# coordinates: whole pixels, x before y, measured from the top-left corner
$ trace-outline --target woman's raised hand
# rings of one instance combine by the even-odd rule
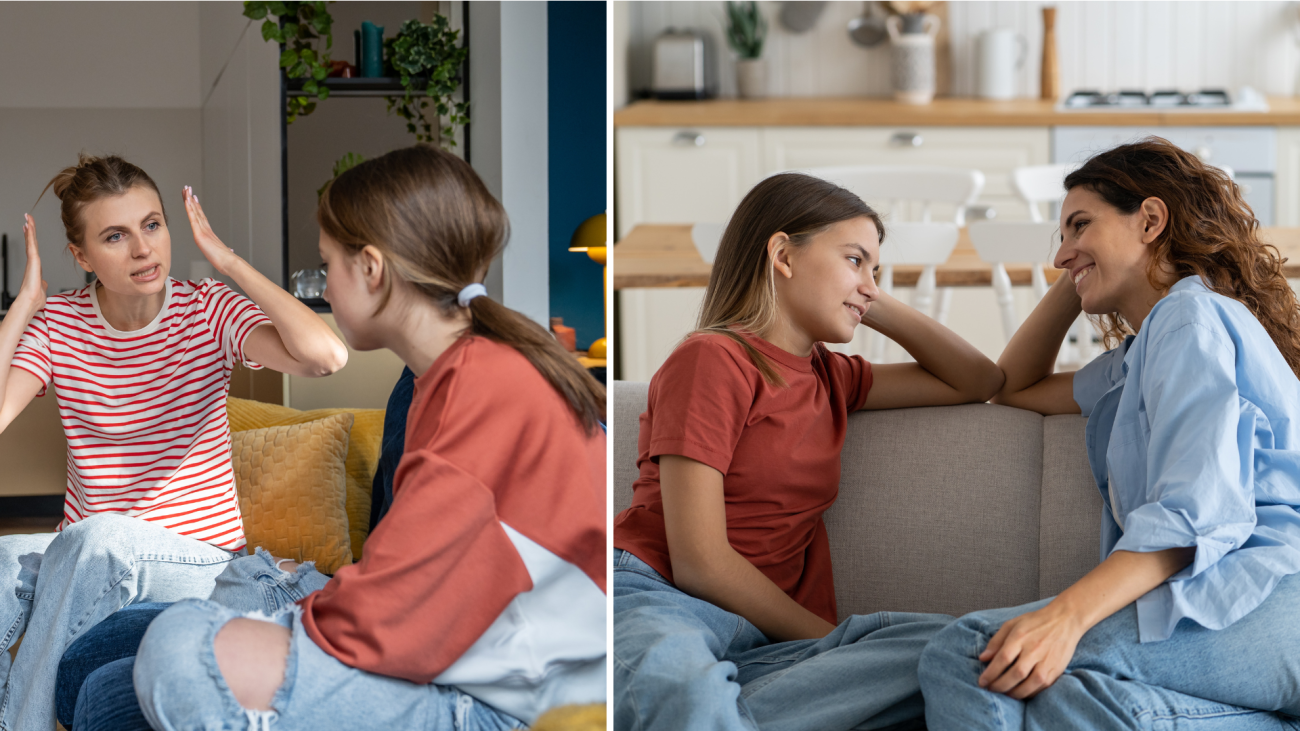
[[[229,266],[239,257],[219,239],[213,231],[191,186],[185,186],[183,193],[185,207],[195,242],[202,253],[218,272],[224,275],[229,274]]]
[[[44,306],[48,284],[43,280],[41,264],[37,242],[34,219],[29,214],[24,214],[25,221],[23,229],[24,233],[26,250],[26,265],[22,282],[17,296],[14,304],[26,304],[32,314]]]

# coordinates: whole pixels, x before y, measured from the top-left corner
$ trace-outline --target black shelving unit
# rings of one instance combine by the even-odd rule
[[[376,97],[399,96],[406,92],[398,77],[355,78],[330,77],[319,83],[330,90],[330,97]],[[293,97],[310,95],[302,90],[305,79],[287,80],[286,96]],[[423,86],[424,80],[417,80],[417,87]]]

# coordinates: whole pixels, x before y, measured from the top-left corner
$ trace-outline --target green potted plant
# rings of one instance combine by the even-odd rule
[[[308,115],[316,108],[316,99],[323,100],[329,97],[329,90],[322,82],[329,75],[331,61],[329,53],[332,47],[332,17],[326,8],[327,2],[281,2],[245,1],[243,15],[253,20],[262,20],[261,33],[264,40],[279,43],[283,48],[279,62],[289,79],[304,79],[303,90],[308,96],[292,96],[287,99],[287,122],[292,123],[298,115]],[[324,49],[317,49],[314,41],[324,38]]]
[[[455,128],[468,123],[468,103],[455,101],[453,96],[461,84],[460,71],[468,55],[468,49],[458,45],[459,32],[451,29],[446,17],[435,14],[428,25],[416,20],[404,21],[396,38],[385,40],[387,61],[399,75],[406,94],[400,97],[388,97],[388,109],[404,118],[409,132],[415,135],[418,141],[431,143],[450,148],[456,145],[454,140]],[[425,113],[432,102],[433,120]],[[416,96],[423,89],[424,96]]]
[[[726,3],[727,21],[727,43],[737,55],[737,84],[739,96],[743,98],[760,98],[766,96],[766,67],[761,55],[767,32],[767,22],[754,1],[736,2],[730,0]]]

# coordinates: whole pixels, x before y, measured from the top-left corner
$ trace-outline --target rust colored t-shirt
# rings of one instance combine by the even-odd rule
[[[830,352],[818,343],[810,357],[797,357],[755,336],[746,338],[776,366],[788,385],[782,388],[767,383],[742,346],[723,335],[692,335],[674,351],[650,381],[647,410],[640,416],[638,479],[634,484],[634,503],[616,518],[614,547],[626,549],[672,581],[659,481],[659,456],[680,455],[715,468],[723,474],[728,538],[731,546],[803,607],[834,624],[837,620],[829,544],[821,515],[837,497],[848,412],[862,408],[872,383],[871,365],[862,358]]]

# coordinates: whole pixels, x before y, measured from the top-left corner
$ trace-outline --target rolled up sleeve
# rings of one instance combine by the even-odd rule
[[[1149,429],[1144,486],[1123,485],[1125,495],[1145,488],[1145,501],[1123,518],[1123,533],[1113,550],[1144,552],[1191,547],[1197,549],[1193,563],[1170,579],[1174,581],[1194,578],[1250,539],[1256,520],[1251,472],[1255,412],[1244,407],[1236,383],[1236,349],[1227,333],[1195,321],[1159,335],[1146,351],[1141,392]]]

